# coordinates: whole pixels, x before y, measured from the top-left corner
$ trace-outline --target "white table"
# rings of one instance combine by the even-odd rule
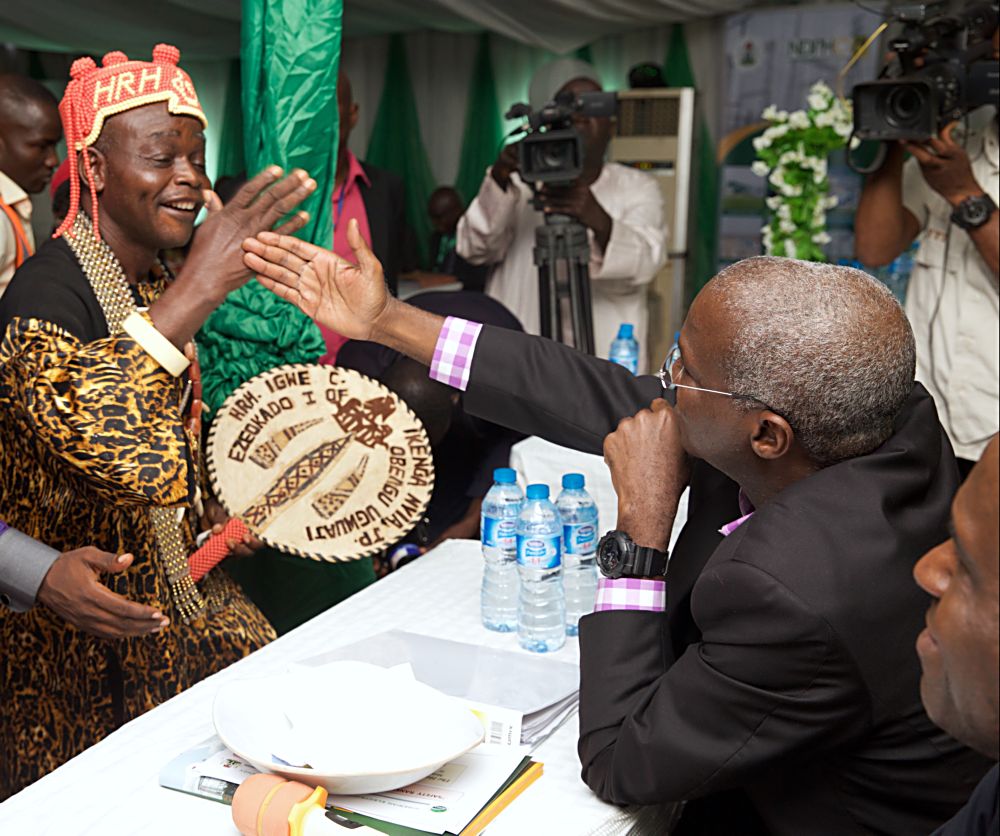
[[[506,649],[518,649],[515,637],[486,631],[479,623],[480,549],[477,541],[450,541],[263,648],[135,720],[0,805],[0,833],[37,836],[165,834],[192,836],[236,833],[227,806],[161,788],[156,777],[167,761],[214,734],[210,709],[219,687],[228,680],[279,673],[292,661],[301,661],[392,628]],[[623,810],[599,801],[581,781],[576,748],[578,725],[575,717],[540,746],[534,756],[544,763],[544,774],[490,824],[489,836],[545,834],[612,834],[662,832],[648,820],[661,814],[654,809]],[[576,663],[579,655],[576,639],[568,639],[565,647],[553,654],[552,659]]]

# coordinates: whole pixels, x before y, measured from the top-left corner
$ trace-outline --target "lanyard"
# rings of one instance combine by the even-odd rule
[[[32,247],[22,224],[21,219],[14,209],[0,198],[0,210],[6,215],[13,228],[15,243],[15,251],[14,266],[15,270],[21,266],[25,260],[33,254]]]
[[[343,211],[347,181],[346,177],[345,180],[341,187],[339,195],[337,199],[334,222],[333,226],[335,231],[339,223],[340,218]]]

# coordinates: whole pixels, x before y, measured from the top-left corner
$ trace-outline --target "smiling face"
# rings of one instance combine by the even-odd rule
[[[996,761],[1000,728],[1000,634],[998,568],[1000,561],[1000,440],[996,436],[957,494],[952,506],[952,537],[922,557],[914,569],[915,581],[934,598],[926,616],[927,626],[916,641],[922,667],[921,696],[929,717],[951,735]]]
[[[204,202],[202,191],[211,187],[205,172],[205,139],[201,122],[193,117],[170,114],[165,104],[157,103],[125,111],[108,119],[100,138],[91,153],[95,184],[99,195],[102,231],[113,225],[117,233],[134,244],[153,250],[184,246],[191,237],[195,219]]]

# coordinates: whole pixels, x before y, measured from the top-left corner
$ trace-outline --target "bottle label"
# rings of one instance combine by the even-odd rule
[[[483,515],[482,520],[482,543],[489,547],[495,547],[502,551],[513,553],[516,547],[516,522],[512,519],[498,519]]]
[[[563,525],[563,537],[565,554],[588,555],[596,552],[597,538],[597,531],[596,526],[590,523]]]
[[[539,569],[548,569],[557,567],[561,565],[561,536],[517,536],[517,560],[519,565]]]

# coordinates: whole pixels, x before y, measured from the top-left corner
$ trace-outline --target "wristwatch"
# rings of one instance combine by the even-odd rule
[[[597,551],[597,562],[602,575],[612,579],[623,578],[654,578],[666,576],[668,554],[655,548],[636,545],[625,531],[614,530],[605,534],[600,540]]]
[[[950,217],[951,221],[964,230],[971,230],[976,229],[986,224],[997,209],[997,205],[989,195],[981,194],[965,198],[955,209]]]

